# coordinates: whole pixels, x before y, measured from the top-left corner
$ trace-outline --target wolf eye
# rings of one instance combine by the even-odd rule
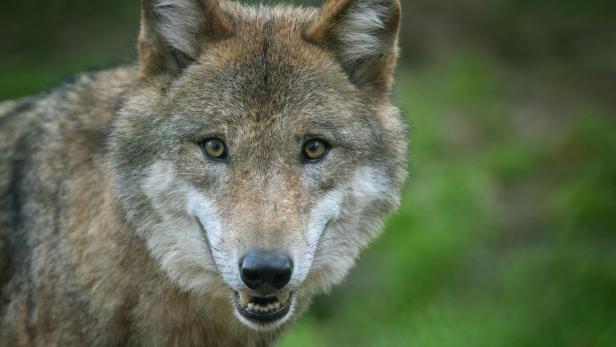
[[[202,143],[202,147],[204,152],[210,159],[220,161],[225,160],[227,156],[227,152],[225,143],[218,139],[207,139]]]
[[[329,145],[323,141],[318,139],[314,139],[309,141],[305,143],[303,150],[303,159],[308,162],[316,161],[324,157],[327,153],[329,149]]]

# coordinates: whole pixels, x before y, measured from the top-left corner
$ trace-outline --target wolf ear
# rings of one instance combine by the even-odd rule
[[[230,20],[225,16],[220,8],[217,0],[141,0],[142,15],[141,22],[141,29],[138,44],[142,75],[148,75],[169,72],[179,72],[197,58],[203,46],[209,42],[213,42],[221,39],[228,35],[231,27]]]
[[[400,0],[328,0],[326,4],[322,7],[318,16],[308,27],[305,33],[305,37],[308,41],[327,48],[334,52],[352,82],[361,89],[366,89],[379,95],[388,94],[391,88],[392,76],[397,57],[397,45],[400,17]]]

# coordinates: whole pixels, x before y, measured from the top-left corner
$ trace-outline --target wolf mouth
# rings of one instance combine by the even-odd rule
[[[292,301],[292,293],[288,292],[273,296],[254,296],[241,292],[235,292],[235,300],[238,311],[244,318],[257,323],[271,323],[281,319],[289,313]]]

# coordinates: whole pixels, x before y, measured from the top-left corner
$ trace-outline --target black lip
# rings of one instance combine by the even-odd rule
[[[239,293],[235,291],[235,299],[237,308],[239,313],[244,317],[254,322],[259,323],[270,323],[279,320],[288,314],[290,310],[292,298],[292,293],[289,297],[284,306],[277,310],[278,311],[263,313],[258,313],[252,312],[245,310],[240,302]]]

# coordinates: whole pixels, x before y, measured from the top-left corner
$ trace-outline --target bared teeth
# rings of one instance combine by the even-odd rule
[[[252,312],[263,313],[273,312],[278,310],[286,304],[289,299],[290,295],[289,293],[280,294],[274,297],[270,297],[268,303],[267,300],[269,298],[260,298],[253,297],[245,293],[240,292],[238,296],[238,300],[240,305],[245,309]],[[264,299],[266,299],[265,303]]]

